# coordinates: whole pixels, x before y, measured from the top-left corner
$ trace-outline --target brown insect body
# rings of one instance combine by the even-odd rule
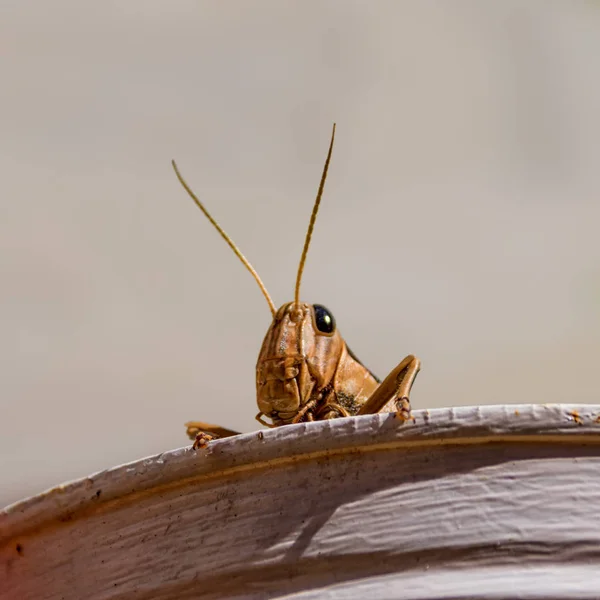
[[[408,395],[420,367],[420,361],[412,355],[407,356],[381,383],[350,351],[338,330],[333,316],[323,305],[300,303],[300,286],[307,253],[323,191],[335,136],[335,124],[328,153],[308,229],[297,275],[294,301],[285,304],[277,310],[258,274],[229,237],[212,217],[181,176],[174,162],[173,166],[179,180],[190,196],[244,264],[257,282],[269,305],[273,319],[262,344],[256,367],[257,402],[259,410],[256,420],[269,427],[275,427],[294,423],[383,412],[395,412],[403,421],[411,418]],[[187,432],[191,439],[195,439],[194,448],[203,447],[214,438],[236,435],[235,431],[202,422],[188,422]]]
[[[355,415],[379,385],[378,379],[350,353],[333,320],[333,331],[323,331],[319,329],[315,306],[303,303],[297,306],[292,302],[282,306],[277,312],[263,342],[256,368],[257,402],[260,411],[259,420],[263,415],[271,418],[273,426],[295,423],[301,420],[317,420]],[[320,313],[327,310],[320,305],[316,305]]]

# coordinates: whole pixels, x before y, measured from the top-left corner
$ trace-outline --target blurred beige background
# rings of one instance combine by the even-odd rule
[[[0,6],[1,287],[0,506],[71,478],[187,444],[183,422],[196,418],[247,431],[255,430],[254,361],[271,318],[256,284],[179,186],[169,164],[174,157],[192,186],[257,268],[278,305],[291,299],[297,264],[334,119],[338,133],[325,195],[304,277],[303,300],[328,305],[354,352],[381,377],[409,352],[424,362],[412,395],[415,408],[492,403],[599,402],[597,364],[600,357],[600,174],[600,4],[592,1],[415,2],[145,1],[89,3],[59,0],[50,3],[6,1]]]

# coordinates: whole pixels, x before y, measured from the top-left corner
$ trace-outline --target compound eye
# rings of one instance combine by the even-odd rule
[[[321,305],[315,304],[313,305],[315,316],[315,324],[319,332],[327,334],[334,332],[336,326],[334,317],[328,309]]]

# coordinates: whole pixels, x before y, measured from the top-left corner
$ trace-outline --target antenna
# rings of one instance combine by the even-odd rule
[[[335,135],[336,124],[334,122],[330,144],[315,202],[312,212],[307,232],[298,270],[295,289],[295,307],[298,308],[299,304],[300,285],[308,251],[314,227],[322,196],[333,147]]]
[[[265,286],[257,273],[250,263],[238,248],[232,240],[210,214],[188,185],[180,173],[178,168],[174,160],[172,160],[172,165],[178,179],[181,184],[195,203],[200,209],[211,223],[217,230],[251,274],[259,286],[263,294],[266,299],[273,317],[275,317],[276,311],[274,304]]]

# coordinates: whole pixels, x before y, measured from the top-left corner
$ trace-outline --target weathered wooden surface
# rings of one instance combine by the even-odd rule
[[[389,414],[296,425],[222,440],[197,453],[184,448],[99,473],[13,505],[0,512],[0,597],[4,599],[105,599],[270,598],[288,596],[296,598],[600,598],[600,441],[599,406],[532,406],[472,407],[414,412],[417,422],[402,425]]]

